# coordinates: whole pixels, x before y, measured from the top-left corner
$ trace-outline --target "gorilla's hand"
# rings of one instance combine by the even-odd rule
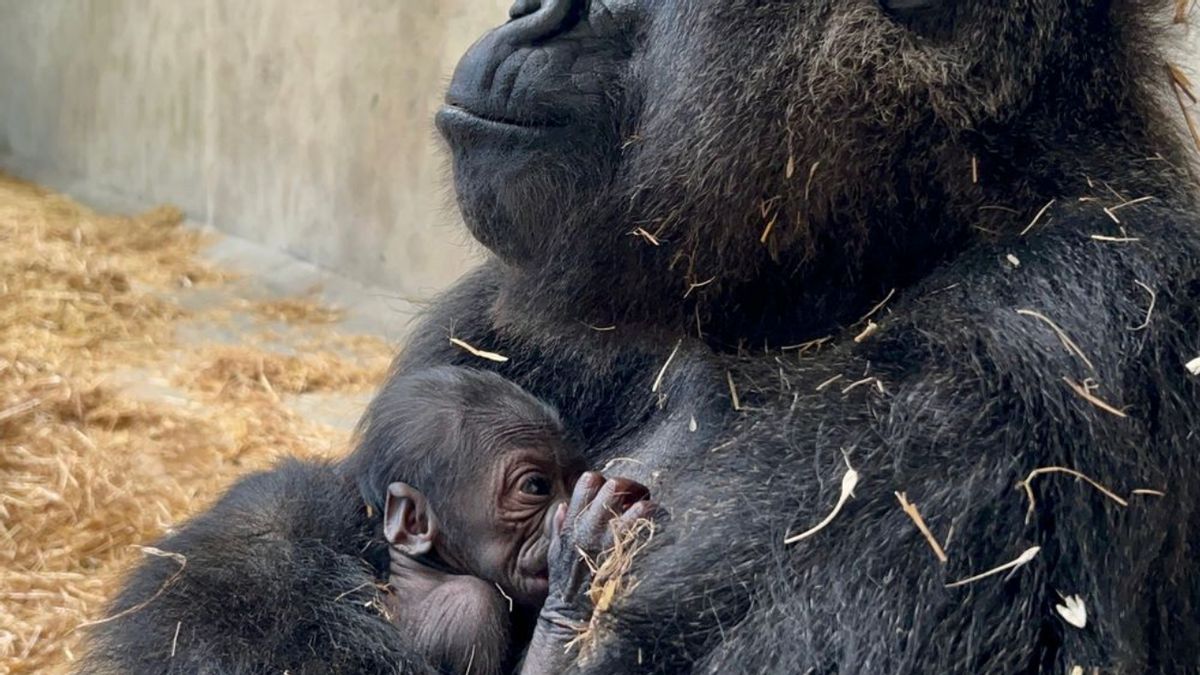
[[[639,483],[623,478],[606,479],[598,473],[588,472],[581,477],[574,488],[570,503],[560,505],[554,517],[549,556],[549,594],[539,616],[538,625],[522,672],[559,671],[564,664],[557,662],[566,657],[564,646],[576,637],[591,618],[594,607],[587,593],[592,584],[594,565],[598,565],[601,556],[612,550],[618,537],[625,536],[639,520],[653,518],[656,504],[649,500],[649,490]]]

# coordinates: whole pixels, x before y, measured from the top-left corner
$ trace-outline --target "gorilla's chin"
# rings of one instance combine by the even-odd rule
[[[436,124],[452,151],[456,192],[464,218],[474,237],[509,264],[527,268],[542,265],[565,222],[585,204],[593,203],[611,181],[612,166],[620,156],[620,136],[614,123],[619,95],[618,76],[630,48],[622,33],[626,13],[612,3],[581,0],[529,0],[516,3],[510,13],[511,20],[484,36],[467,51],[455,70]]]
[[[608,184],[612,163],[604,149],[615,144],[602,141],[604,134],[584,133],[575,126],[523,124],[486,117],[459,106],[447,105],[438,112],[435,121],[451,152],[457,200],[465,222],[473,237],[504,261],[519,268],[539,265],[562,226],[582,204],[594,201],[596,192]]]
[[[536,234],[533,227],[516,225],[526,220],[519,211],[524,196],[536,191],[533,186],[548,182],[536,158],[545,156],[550,128],[526,126],[485,118],[455,106],[446,106],[436,115],[436,125],[451,149],[456,195],[465,223],[474,238],[505,261],[517,265],[528,264],[537,253],[533,244]]]

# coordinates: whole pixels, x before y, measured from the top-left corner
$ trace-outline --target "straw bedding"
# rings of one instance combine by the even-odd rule
[[[198,259],[205,237],[181,225],[181,213],[165,207],[132,217],[101,215],[58,194],[0,175],[0,607],[0,673],[65,672],[81,651],[82,623],[102,619],[103,602],[130,564],[146,553],[143,548],[180,520],[205,507],[236,477],[268,465],[282,454],[309,456],[343,452],[347,434],[297,417],[287,406],[289,396],[314,392],[366,392],[374,387],[386,373],[390,347],[378,339],[334,333],[337,312],[306,299],[274,300],[238,308],[263,318],[302,325],[305,337],[286,355],[255,345],[181,345],[175,335],[181,323],[227,320],[230,309],[185,312],[175,298],[193,288],[227,285],[234,276]],[[177,397],[136,395],[128,384],[141,378],[159,380],[185,395]]]

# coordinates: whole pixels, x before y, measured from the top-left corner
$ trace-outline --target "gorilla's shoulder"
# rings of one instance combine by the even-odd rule
[[[380,552],[372,547],[371,522],[358,495],[329,464],[290,460],[273,469],[242,479],[211,508],[156,544],[129,579],[92,635],[94,644],[83,672],[168,672],[172,670],[234,672],[390,672],[402,659],[400,634],[384,614],[381,592]]]
[[[369,539],[369,530],[366,526],[364,506],[352,484],[344,480],[332,464],[286,459],[274,468],[242,478],[208,511],[194,519],[170,539],[185,544],[198,537],[210,537],[240,540],[244,544],[269,546],[283,542],[290,547],[320,546],[349,552]]]

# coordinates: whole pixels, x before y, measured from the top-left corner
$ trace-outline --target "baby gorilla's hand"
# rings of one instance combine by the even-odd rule
[[[587,593],[591,585],[593,573],[587,561],[597,562],[601,555],[611,550],[617,538],[628,532],[638,520],[653,518],[656,504],[649,500],[649,490],[639,483],[623,478],[606,478],[597,473],[587,472],[581,477],[575,486],[570,503],[561,505],[555,516],[549,554],[549,594],[541,616],[545,621],[564,627],[586,623],[591,617],[593,607]]]

